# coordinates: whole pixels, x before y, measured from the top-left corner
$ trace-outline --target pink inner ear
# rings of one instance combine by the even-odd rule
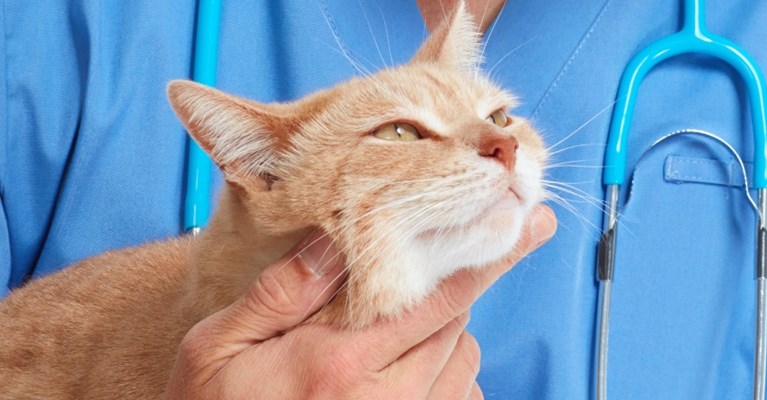
[[[468,10],[474,17],[474,21],[478,23],[479,31],[483,33],[487,31],[487,29],[499,15],[507,2],[506,0],[492,0],[474,1],[470,3],[462,0],[441,0],[437,1],[427,0],[416,0],[429,31],[434,32],[448,18],[446,14],[445,10],[451,11],[458,7],[460,3],[465,3]]]
[[[269,111],[268,106],[229,95],[209,87],[187,81],[174,81],[169,84],[168,93],[172,105],[179,118],[195,141],[205,150],[230,181],[238,182],[261,176],[275,166],[278,143],[275,130],[280,130],[285,124],[281,123],[281,117]]]
[[[480,35],[479,30],[467,8],[464,2],[460,1],[445,21],[430,36],[410,62],[438,63],[471,72],[475,71],[481,61],[480,48]]]

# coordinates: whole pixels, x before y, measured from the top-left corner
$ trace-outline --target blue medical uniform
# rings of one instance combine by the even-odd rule
[[[0,270],[0,296],[29,279],[50,273],[78,260],[103,251],[176,235],[180,229],[185,134],[165,101],[164,88],[168,80],[190,76],[195,11],[189,0],[36,1],[6,0],[0,3]],[[633,185],[624,187],[614,288],[608,390],[612,399],[728,399],[748,397],[752,386],[755,307],[754,213],[748,207],[733,158],[710,140],[681,136],[644,153],[655,138],[680,128],[703,128],[726,138],[749,162],[754,159],[745,86],[728,66],[705,57],[681,56],[651,71],[642,89],[629,143]],[[470,329],[482,345],[483,359],[479,381],[487,399],[585,399],[593,392],[596,291],[594,272],[596,245],[602,221],[601,166],[611,109],[622,69],[636,50],[680,28],[680,5],[673,1],[509,1],[488,38],[485,54],[494,79],[520,96],[523,102],[515,113],[531,118],[553,148],[548,178],[570,186],[550,189],[573,209],[551,202],[559,218],[559,233],[546,245],[502,278],[474,307]],[[289,101],[357,74],[344,52],[369,71],[408,60],[427,33],[414,1],[275,0],[270,2],[229,0],[224,3],[217,84],[223,90],[262,101]],[[709,29],[742,44],[762,66],[767,66],[767,3],[750,0],[710,0],[708,7]]]

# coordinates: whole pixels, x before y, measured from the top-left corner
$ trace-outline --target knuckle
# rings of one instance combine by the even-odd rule
[[[197,371],[206,367],[209,362],[211,357],[214,357],[217,350],[217,344],[215,338],[206,332],[205,328],[197,324],[184,336],[179,344],[177,352],[177,360],[187,369],[193,371]]]
[[[471,292],[468,287],[465,281],[460,285],[451,284],[442,286],[439,291],[438,308],[439,315],[446,319],[451,319],[469,307],[472,302]]]
[[[366,369],[362,364],[361,359],[353,349],[347,346],[330,344],[316,349],[312,357],[314,359],[310,376],[309,392],[316,395],[334,393],[338,395],[352,393],[362,387],[368,386],[376,381],[375,373]]]
[[[195,359],[199,353],[203,353],[205,349],[210,347],[210,343],[209,337],[202,328],[196,325],[185,335],[179,345],[179,353],[183,355],[186,358],[191,358]]]
[[[302,311],[300,305],[292,295],[285,282],[281,280],[271,271],[265,271],[259,275],[244,298],[245,306],[250,310],[259,313],[266,313],[274,315],[291,315]]]

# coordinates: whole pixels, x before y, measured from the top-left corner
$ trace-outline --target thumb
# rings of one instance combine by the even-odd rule
[[[217,342],[236,347],[240,345],[249,346],[256,342],[267,340],[298,325],[327,303],[341,285],[343,280],[340,276],[344,269],[343,258],[324,231],[318,230],[313,232],[275,263],[265,269],[250,286],[247,292],[234,303],[213,316],[215,319],[207,332]]]

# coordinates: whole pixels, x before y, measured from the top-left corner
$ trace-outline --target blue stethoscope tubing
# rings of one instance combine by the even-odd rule
[[[647,72],[661,62],[676,55],[695,53],[716,57],[730,64],[742,77],[747,89],[751,113],[754,138],[754,152],[753,187],[758,190],[757,265],[757,325],[756,334],[753,400],[765,399],[765,376],[767,336],[766,322],[767,302],[767,230],[764,225],[767,214],[767,169],[765,164],[767,157],[767,123],[765,115],[765,79],[754,59],[738,45],[722,37],[709,33],[705,25],[705,0],[684,0],[684,22],[681,31],[656,41],[636,54],[626,67],[621,79],[612,118],[605,154],[603,183],[606,187],[607,210],[604,222],[605,231],[599,241],[596,273],[599,284],[599,294],[597,316],[597,340],[596,399],[605,400],[607,395],[607,361],[610,303],[612,283],[615,265],[615,256],[617,233],[617,211],[620,186],[624,184],[626,175],[626,155],[629,131],[640,85]]]
[[[184,197],[184,204],[183,227],[184,231],[195,235],[200,233],[201,229],[207,225],[210,213],[210,192],[212,163],[204,151],[192,140],[187,139],[186,187]],[[209,86],[215,86],[221,10],[221,0],[199,0],[197,6],[197,17],[193,66],[193,80]]]

